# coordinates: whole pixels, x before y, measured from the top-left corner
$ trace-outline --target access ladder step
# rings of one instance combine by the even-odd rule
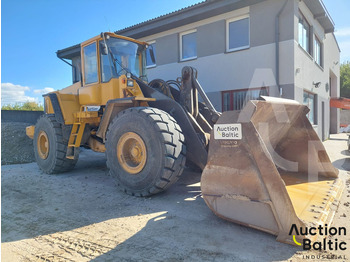
[[[74,123],[72,128],[68,143],[67,149],[66,158],[73,159],[74,159],[74,148],[80,147],[82,138],[84,131],[86,123]]]

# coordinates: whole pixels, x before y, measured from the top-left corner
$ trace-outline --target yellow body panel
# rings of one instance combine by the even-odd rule
[[[74,84],[62,89],[58,91],[56,91],[60,94],[69,94],[78,95],[78,90],[81,86],[81,82],[78,82],[74,83]]]
[[[123,75],[118,78],[112,78],[109,82],[105,83],[98,84],[93,84],[82,87],[79,90],[79,103],[82,105],[93,105],[95,106],[106,105],[109,100],[128,97],[144,97],[142,91],[135,81],[133,87],[127,87],[126,83],[127,79],[125,75]]]
[[[78,98],[78,90],[81,86],[81,82],[78,82],[61,90],[53,92],[57,94],[58,99],[63,116],[66,125],[67,124],[73,124],[74,120],[73,114],[74,112],[78,112],[80,110],[80,106]],[[53,114],[55,113],[50,98],[47,96],[44,97],[45,109],[45,113],[49,114]]]
[[[74,113],[80,111],[80,106],[79,99],[78,95],[70,94],[62,94],[58,93],[58,95],[57,95],[60,106],[64,120],[64,121],[66,125],[70,125],[74,123],[75,121],[74,117]]]
[[[50,99],[47,95],[46,97],[44,97],[45,113],[50,114],[54,114],[54,112],[52,104]]]
[[[54,91],[57,95],[64,120],[66,125],[70,125],[74,123],[76,118],[74,114],[81,111],[81,107],[88,106],[97,106],[106,105],[109,100],[128,97],[137,97],[137,100],[145,100],[142,91],[135,81],[133,87],[127,87],[126,83],[127,79],[125,75],[121,75],[118,79],[114,78],[109,81],[108,83],[96,84],[81,87],[80,82],[59,91]],[[54,110],[50,99],[47,95],[45,98],[45,109],[47,114],[53,114]],[[147,106],[146,101],[144,105]]]
[[[31,126],[26,127],[26,134],[29,138],[33,139],[34,138],[35,126],[33,125]]]
[[[80,88],[79,91],[79,103],[82,105],[94,105],[98,106],[101,105],[101,85],[99,84],[91,84],[93,85],[88,85]]]
[[[98,116],[98,112],[96,111],[85,111],[84,110],[74,113],[74,118],[76,121],[77,122],[82,123],[86,123],[94,125],[98,125],[100,121],[100,117]]]
[[[101,104],[105,105],[110,99],[122,98],[124,97],[122,89],[122,86],[120,78],[118,79],[114,79],[116,78],[111,79],[108,83],[105,83],[101,84],[100,93],[101,91]]]

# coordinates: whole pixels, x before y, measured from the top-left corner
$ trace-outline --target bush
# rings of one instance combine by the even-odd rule
[[[343,63],[342,62],[340,69],[340,95],[341,97],[350,98],[350,62],[348,61]]]
[[[13,105],[10,104],[2,106],[1,109],[4,110],[15,110],[32,111],[43,111],[44,109],[43,105],[35,102],[26,102],[24,103],[16,103]]]

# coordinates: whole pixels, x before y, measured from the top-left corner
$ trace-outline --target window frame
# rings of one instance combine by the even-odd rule
[[[229,105],[229,109],[225,111],[233,111],[234,109],[234,93],[242,92],[243,91],[247,92],[249,91],[260,90],[265,89],[267,93],[267,95],[268,97],[270,93],[269,86],[262,86],[264,87],[250,88],[243,89],[229,90],[221,91],[221,99],[222,105],[221,103],[222,112],[224,112],[224,96],[227,92],[229,95],[230,101]],[[242,109],[241,107],[240,111]]]
[[[151,65],[147,65],[147,53],[146,54],[146,67],[147,69],[156,67],[157,66],[156,55],[154,52],[155,58],[155,63]],[[155,44],[156,44],[156,40],[152,40],[150,41],[145,41],[147,42],[149,46]],[[147,50],[145,51],[147,52]]]
[[[320,39],[317,35],[315,35],[314,40],[314,60],[316,63],[318,65],[323,68],[323,44]],[[316,45],[317,41],[319,44],[319,54],[318,53],[317,55],[317,50]],[[319,64],[317,60],[318,59],[316,59],[318,55],[319,55]]]
[[[248,14],[244,14],[246,15],[239,16],[232,18],[226,20],[226,52],[233,52],[250,48],[250,43],[251,39],[250,32],[251,32],[250,25],[250,15]],[[245,19],[247,19],[248,17],[248,45],[243,46],[235,48],[230,49],[229,46],[230,42],[230,32],[229,27],[230,23]]]
[[[318,121],[317,120],[317,94],[305,89],[303,91],[303,101],[304,99],[304,95],[305,93],[308,94],[308,105],[304,104],[304,100],[302,104],[308,107],[310,110],[307,114],[306,116],[309,121],[310,121],[311,125],[317,125]],[[312,111],[311,108],[309,106],[310,103],[309,102],[310,96],[313,96],[313,107]],[[313,112],[313,122],[311,122],[309,116],[310,112]]]
[[[311,47],[312,35],[311,33],[312,29],[311,25],[307,19],[305,17],[299,9],[298,26],[298,43],[300,47],[310,55],[311,55]],[[304,30],[304,28],[305,22],[308,26],[307,39],[307,48],[305,49],[299,38],[300,34],[299,29],[299,25],[302,24]],[[302,22],[302,23],[299,22],[303,21]]]
[[[192,34],[193,33],[197,33],[197,29],[194,29],[179,33],[179,38],[180,50],[180,60],[181,62],[186,61],[193,60],[198,58],[197,49],[197,37],[196,40],[196,56],[185,58],[183,58],[183,42],[182,40],[184,35]]]

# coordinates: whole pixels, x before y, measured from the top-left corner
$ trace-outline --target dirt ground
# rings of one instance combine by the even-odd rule
[[[33,124],[28,123],[14,122],[1,122],[1,165],[13,164],[26,163],[30,163],[35,161],[33,146],[33,142],[30,138],[26,136],[25,132],[25,128]]]
[[[1,166],[2,193],[1,204],[2,228],[1,261],[182,261],[328,261],[319,259],[307,259],[309,255],[319,255],[319,253],[302,251],[300,248],[277,242],[274,236],[249,228],[225,221],[215,216],[207,207],[201,196],[200,187],[200,174],[187,169],[181,179],[167,191],[150,198],[139,198],[126,195],[118,190],[113,181],[108,175],[104,154],[83,150],[76,168],[68,173],[57,175],[47,175],[42,173],[35,163]],[[346,150],[346,134],[339,134],[324,143],[334,165],[340,169],[340,176],[347,184],[340,202],[339,209],[335,216],[333,226],[346,226],[348,234],[337,238],[347,243],[347,251],[325,252],[320,255],[338,255],[346,256],[345,260],[350,260],[350,174],[350,157]]]

